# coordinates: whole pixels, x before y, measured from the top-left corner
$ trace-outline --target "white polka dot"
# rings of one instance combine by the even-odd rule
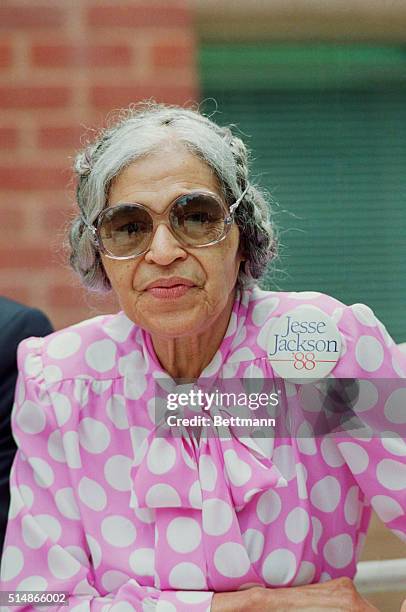
[[[215,487],[217,479],[217,469],[213,461],[210,456],[206,455],[201,455],[199,461],[199,473],[201,485],[201,488],[206,491],[212,492]]]
[[[90,453],[95,454],[104,452],[110,444],[110,434],[106,426],[102,422],[90,417],[85,417],[80,423],[78,428],[79,434],[79,441],[81,446]]]
[[[97,540],[90,535],[86,533],[86,538],[91,555],[92,559],[92,564],[95,570],[99,567],[102,560],[102,553],[101,548]]]
[[[81,564],[63,548],[59,545],[55,545],[50,548],[48,552],[48,563],[49,571],[57,578],[62,580],[71,578],[79,572],[81,568]]]
[[[285,521],[285,533],[289,540],[296,544],[303,541],[306,537],[309,531],[310,523],[308,513],[302,507],[297,507],[291,511],[290,511]]]
[[[232,312],[230,318],[226,332],[225,337],[228,337],[234,334],[236,330],[237,326],[237,316],[235,312]]]
[[[7,546],[3,552],[1,567],[1,577],[2,581],[9,581],[13,579],[19,575],[23,568],[24,564],[24,558],[23,554],[19,548],[15,546]]]
[[[43,529],[39,527],[34,519],[31,515],[23,516],[21,524],[22,526],[22,536],[25,543],[29,548],[33,549],[37,549],[41,547],[45,542],[47,538],[47,533],[43,531]]]
[[[351,442],[340,442],[338,445],[340,450],[346,461],[352,473],[356,475],[362,473],[367,469],[369,462],[369,457],[367,452],[362,447],[355,443]]]
[[[246,361],[251,361],[255,360],[255,356],[251,349],[247,348],[249,347],[246,347],[235,350],[229,357],[228,360],[229,363],[238,363]]]
[[[252,319],[255,325],[259,327],[263,325],[266,321],[272,312],[278,307],[279,303],[279,298],[269,298],[271,299],[266,299],[256,304],[253,309],[252,314]]]
[[[183,517],[179,517],[172,520],[168,525],[166,535],[169,546],[176,552],[181,553],[189,553],[195,550],[200,544],[202,535],[200,527],[197,521],[191,518]]]
[[[48,588],[48,583],[42,576],[32,575],[22,580],[18,585],[16,589],[18,591],[33,591],[31,590],[40,591],[44,591]]]
[[[145,374],[147,371],[147,365],[144,356],[142,352],[138,350],[135,350],[130,353],[120,358],[118,362],[118,369],[121,375],[131,378],[135,378],[136,373],[140,373]]]
[[[10,486],[10,505],[9,509],[8,520],[14,519],[19,513],[24,506],[23,499],[22,501],[19,489],[15,486]]]
[[[86,506],[95,511],[103,511],[107,504],[107,499],[106,494],[102,486],[94,480],[84,477],[79,481],[78,490],[78,494],[80,499]]]
[[[80,378],[77,378],[74,382],[74,390],[73,394],[75,399],[81,407],[86,406],[88,402],[89,392],[90,385],[91,377],[82,374]]]
[[[331,316],[331,319],[337,324],[341,319],[343,312],[343,308],[339,307],[341,308],[336,308],[333,312]]]
[[[250,567],[250,562],[246,550],[241,544],[233,542],[227,542],[217,547],[214,556],[214,565],[219,573],[229,578],[236,578],[244,576],[248,571]]]
[[[111,340],[100,340],[93,343],[87,348],[85,355],[86,363],[94,370],[100,373],[104,373],[107,372],[113,368],[115,364],[117,347],[115,343]]]
[[[69,467],[73,469],[82,468],[82,463],[80,454],[79,441],[79,437],[77,431],[69,431],[64,433],[62,439],[65,452],[66,456],[66,461]]]
[[[315,576],[316,568],[314,564],[310,562],[306,561],[302,561],[299,568],[298,572],[291,586],[298,586],[302,585],[311,584]]]
[[[377,404],[379,397],[378,391],[375,385],[371,381],[367,380],[360,379],[358,382],[358,397],[354,405],[354,412],[359,413],[369,410]]]
[[[28,460],[29,463],[33,469],[34,478],[39,487],[48,488],[53,484],[54,480],[54,473],[52,469],[48,463],[44,459],[30,457]]]
[[[355,485],[349,489],[347,493],[344,505],[344,515],[347,523],[351,525],[355,525],[358,519],[360,511],[360,504],[358,495],[359,493],[359,489],[357,485]]]
[[[222,356],[220,351],[217,351],[210,362],[204,369],[201,375],[201,377],[209,377],[214,375],[219,369],[222,363]]]
[[[45,367],[44,368],[44,377],[48,384],[52,384],[61,380],[62,380],[63,376],[62,370],[57,366],[55,365],[50,365]]]
[[[321,521],[316,517],[312,517],[311,519],[313,531],[312,544],[313,553],[318,554],[318,544],[320,539],[322,535],[323,529]]]
[[[177,609],[174,604],[171,603],[167,601],[165,601],[160,598],[157,603],[154,612],[177,612]],[[145,604],[143,602],[143,611],[141,612],[151,612],[151,606],[149,603]],[[155,577],[155,584],[157,584],[157,580]]]
[[[290,481],[296,476],[295,463],[295,459],[292,447],[289,445],[282,445],[274,450],[273,454],[272,459],[276,466],[279,470],[286,480]]]
[[[139,465],[144,458],[147,450],[148,450],[148,445],[147,438],[149,431],[147,428],[134,426],[130,428],[132,444],[134,455],[134,464],[135,466]]]
[[[241,486],[247,483],[250,479],[252,475],[252,471],[250,466],[239,458],[234,450],[229,449],[225,451],[224,456],[225,464],[228,476],[233,484],[236,486]]]
[[[181,448],[181,452],[182,458],[187,466],[191,468],[191,469],[195,471],[197,469],[197,465],[195,459],[192,455],[193,451],[189,446],[189,444],[187,448],[182,444],[180,448]]]
[[[71,612],[88,612],[89,610],[89,606],[87,601],[85,601],[71,608]],[[83,584],[83,582],[85,582],[85,584],[89,586],[87,581],[82,581],[81,581],[73,591],[74,596],[75,595],[77,594],[81,595],[83,594],[80,589],[79,591],[78,589],[78,593],[76,593],[76,588]],[[96,597],[98,593],[96,590]],[[40,609],[39,606],[38,609]]]
[[[106,480],[113,489],[120,491],[128,491],[131,487],[131,480],[130,475],[132,463],[131,459],[123,455],[114,455],[107,460],[104,467],[104,473]]]
[[[147,387],[147,381],[146,377],[139,372],[137,372],[135,378],[128,377],[127,375],[124,379],[124,387],[123,391],[126,398],[133,400],[139,399],[144,393]]]
[[[101,582],[105,590],[109,593],[111,593],[115,591],[129,580],[129,576],[120,571],[112,570],[104,572],[101,578]]]
[[[238,332],[235,336],[233,340],[231,345],[231,349],[233,349],[240,345],[245,341],[247,333],[247,329],[245,326],[241,326]]]
[[[203,530],[209,535],[216,536],[226,534],[231,526],[233,518],[233,514],[229,504],[222,500],[217,498],[213,499],[204,500],[203,505],[202,518]]]
[[[66,424],[69,420],[71,416],[72,410],[70,400],[64,395],[58,392],[53,392],[49,394],[54,407],[56,419],[58,426],[61,427]]]
[[[328,581],[330,581],[332,578],[328,572],[322,572],[322,573],[320,577],[319,582],[322,583]]]
[[[176,490],[172,486],[165,484],[157,484],[150,487],[146,495],[146,502],[149,507],[158,507],[162,506],[173,507],[181,507],[181,501],[179,496]]]
[[[300,292],[291,292],[288,297],[291,299],[304,300],[315,299],[319,298],[321,294],[319,292],[309,291],[304,291]]]
[[[62,534],[62,528],[60,522],[54,517],[48,514],[34,515],[34,519],[39,526],[42,531],[45,532],[52,541],[57,542],[60,538]]]
[[[58,462],[65,463],[66,461],[65,454],[62,441],[61,430],[57,429],[49,436],[47,445],[48,453],[51,457],[53,459]]]
[[[392,356],[392,366],[395,372],[400,378],[404,378],[406,375],[406,370],[402,368],[395,356]]]
[[[26,485],[20,485],[19,488],[20,494],[24,503],[24,505],[28,510],[32,507],[34,500],[34,495],[32,489]]]
[[[36,434],[41,432],[45,428],[46,420],[42,407],[33,402],[28,400],[23,403],[16,416],[16,422],[23,432],[29,434]]]
[[[114,340],[120,343],[125,342],[130,335],[131,331],[135,329],[134,323],[125,315],[122,313],[111,317],[107,322],[103,323],[103,330]]]
[[[243,535],[244,544],[247,550],[248,555],[251,562],[254,563],[259,560],[262,554],[264,546],[264,536],[261,532],[256,529],[248,528]]]
[[[183,562],[177,564],[171,571],[169,575],[169,582],[172,588],[179,589],[185,589],[188,587],[191,589],[204,590],[206,587],[206,581],[201,569],[193,563],[187,562]]]
[[[40,356],[32,354],[28,354],[24,362],[24,369],[26,374],[30,377],[36,377],[41,375],[42,371],[42,360]]]
[[[379,369],[383,363],[384,355],[384,351],[382,345],[375,337],[364,335],[358,339],[355,350],[356,359],[359,365],[366,371],[373,372]]]
[[[81,547],[77,546],[70,545],[65,547],[65,550],[76,559],[79,563],[85,567],[90,567],[89,560],[85,552]]]
[[[266,558],[262,566],[262,576],[267,583],[273,586],[281,586],[290,582],[295,574],[297,564],[295,555],[287,549],[279,548],[270,553]]]
[[[299,499],[303,500],[308,499],[307,482],[307,476],[308,478],[307,470],[304,464],[300,463],[296,463],[297,483],[297,487]]]
[[[190,503],[193,508],[201,509],[202,507],[202,495],[200,483],[197,479],[191,486],[189,492],[188,498]]]
[[[126,401],[124,397],[120,395],[114,394],[108,400],[106,404],[106,411],[109,418],[118,430],[123,430],[128,429],[129,425],[127,416],[126,405]]]
[[[390,497],[385,495],[376,495],[371,499],[371,503],[375,511],[383,522],[389,522],[403,515],[404,511],[401,506],[397,501]]]
[[[333,438],[328,437],[324,437],[321,443],[321,452],[325,463],[331,467],[340,467],[345,464],[345,460],[339,451],[336,443]]]
[[[112,381],[110,380],[93,380],[92,383],[92,391],[98,395],[101,395],[112,386]]]
[[[131,521],[123,516],[113,515],[104,519],[101,524],[101,529],[102,535],[105,541],[115,547],[120,548],[124,548],[133,544],[136,538],[136,531],[135,527]]]
[[[73,489],[69,487],[67,487],[58,490],[55,495],[55,502],[57,506],[60,513],[65,517],[72,520],[80,520],[80,513],[74,496]]]
[[[326,561],[334,568],[339,569],[346,567],[353,559],[354,551],[352,538],[347,534],[341,534],[329,539],[326,543],[323,549],[323,554]]]
[[[210,600],[213,594],[209,592],[189,591],[180,591],[176,593],[177,599],[183,603],[196,604],[202,603]]]
[[[147,455],[147,465],[149,470],[154,474],[160,475],[166,473],[171,470],[175,463],[176,457],[176,452],[173,446],[163,438],[155,438],[152,442]]]
[[[324,512],[333,512],[339,506],[341,495],[341,489],[340,484],[336,478],[331,476],[326,476],[314,484],[310,493],[310,500],[315,507]]]
[[[358,540],[356,546],[355,555],[355,559],[357,563],[360,558],[365,542],[366,538],[366,534],[364,533],[359,533],[358,538]]]
[[[155,520],[155,511],[151,509],[147,508],[134,508],[134,512],[138,519],[143,522],[147,524],[152,524]]]
[[[278,494],[273,490],[269,490],[262,494],[258,500],[257,504],[256,511],[258,518],[263,524],[267,525],[271,523],[277,519],[281,511],[282,505],[281,500]]]
[[[22,377],[17,379],[16,388],[16,393],[15,395],[16,403],[21,406],[23,403],[25,399],[25,385],[24,380]]]
[[[406,464],[392,459],[384,459],[378,464],[376,472],[379,483],[387,489],[396,491],[400,490],[401,491],[406,489]]]
[[[355,304],[350,307],[354,315],[359,322],[365,326],[374,327],[377,325],[377,321],[372,310],[368,306],[364,304]]]
[[[81,345],[81,339],[80,335],[74,332],[66,332],[62,333],[59,333],[52,339],[49,342],[46,349],[49,356],[54,359],[64,359],[73,355],[78,351]]]
[[[312,426],[307,422],[303,422],[300,426],[297,431],[297,444],[300,451],[303,454],[311,456],[317,454],[317,449],[314,437],[314,432]]]
[[[406,404],[406,388],[397,389],[391,393],[386,402],[384,408],[384,412],[387,420],[392,423],[399,424],[406,424],[406,412],[405,408]]]
[[[382,432],[381,442],[382,446],[389,452],[394,455],[399,456],[406,456],[406,441],[397,434],[393,432]]]
[[[25,340],[25,346],[28,348],[40,348],[43,346],[44,342],[44,338],[42,337],[32,337]]]
[[[143,576],[153,576],[155,567],[154,564],[155,552],[153,548],[139,548],[133,552],[130,556],[129,561],[131,569],[137,574]]]
[[[299,396],[303,409],[308,412],[315,413],[323,413],[324,405],[324,395],[316,385],[302,385],[299,390]]]

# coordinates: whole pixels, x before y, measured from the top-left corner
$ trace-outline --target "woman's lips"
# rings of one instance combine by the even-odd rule
[[[193,286],[189,286],[181,284],[177,285],[174,285],[170,287],[151,287],[146,290],[155,297],[160,299],[177,298],[182,296],[186,294],[189,290],[193,288]]]

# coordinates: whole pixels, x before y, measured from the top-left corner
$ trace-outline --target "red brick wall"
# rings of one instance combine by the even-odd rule
[[[116,307],[112,298],[95,298],[83,291],[68,266],[63,246],[66,226],[73,210],[74,198],[71,169],[72,157],[86,137],[86,127],[96,127],[103,122],[108,112],[144,98],[154,97],[158,101],[183,104],[197,99],[197,78],[195,62],[195,35],[191,11],[186,0],[80,0],[76,2],[56,2],[52,0],[5,0],[0,7],[0,228],[0,294],[43,309],[58,328]]]

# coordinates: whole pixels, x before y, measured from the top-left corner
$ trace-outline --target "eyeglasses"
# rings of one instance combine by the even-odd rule
[[[238,200],[228,208],[218,195],[210,192],[196,191],[180,196],[170,203],[164,213],[158,214],[138,203],[121,203],[103,209],[91,225],[82,215],[82,220],[91,234],[95,245],[107,257],[114,259],[130,259],[141,255],[147,252],[152,242],[158,220],[164,219],[168,223],[173,234],[182,245],[200,248],[216,244],[224,239],[230,230],[236,208],[244,197],[249,187],[248,184]]]

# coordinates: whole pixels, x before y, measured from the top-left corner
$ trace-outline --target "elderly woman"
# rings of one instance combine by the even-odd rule
[[[406,537],[406,444],[394,431],[396,414],[388,408],[386,422],[379,407],[392,401],[388,391],[365,379],[401,379],[403,356],[367,306],[346,306],[326,294],[262,291],[256,283],[277,250],[266,201],[248,177],[247,150],[241,140],[195,111],[150,104],[126,113],[76,159],[78,214],[70,230],[71,262],[89,290],[116,292],[122,309],[118,314],[96,317],[45,337],[28,339],[19,345],[19,379],[13,416],[14,433],[19,448],[11,475],[12,502],[2,565],[2,590],[46,592],[55,606],[62,606],[61,590],[67,593],[71,610],[219,612],[289,610],[373,610],[352,584],[372,506],[395,534]],[[157,399],[159,387],[174,390],[202,387],[207,391],[220,381],[272,381],[278,406],[290,406],[293,420],[306,406],[304,390],[309,374],[318,379],[362,379],[367,403],[357,412],[361,417],[376,405],[384,436],[348,433],[345,437],[331,435],[237,436],[231,421],[216,429],[214,417],[219,411],[205,404],[195,415],[205,416],[194,429],[172,411],[174,427],[163,427]],[[14,596],[21,609],[31,609],[42,593],[21,598]],[[310,432],[313,403],[305,425]]]

